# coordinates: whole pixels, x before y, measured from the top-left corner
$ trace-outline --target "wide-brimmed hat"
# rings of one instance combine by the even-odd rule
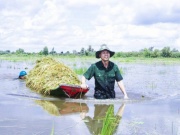
[[[106,44],[102,44],[99,50],[99,51],[96,52],[96,58],[100,58],[99,55],[102,51],[106,50],[110,53],[110,57],[111,57],[116,53],[114,52],[109,50],[109,49]]]

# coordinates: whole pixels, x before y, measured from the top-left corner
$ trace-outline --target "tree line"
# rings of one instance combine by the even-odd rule
[[[176,49],[171,49],[171,48],[167,46],[160,50],[158,49],[154,49],[154,47],[146,48],[140,50],[140,51],[122,52],[116,52],[114,56],[112,57],[145,57],[150,58],[165,57],[180,58],[180,52]],[[68,51],[66,52],[59,52],[59,53],[55,51],[54,47],[49,51],[48,47],[46,45],[40,52],[36,53],[28,53],[23,50],[25,49],[20,48],[15,51],[16,52],[11,52],[10,50],[2,51],[0,51],[0,55],[7,54],[14,54],[21,55],[19,54],[28,55],[34,54],[41,55],[75,55],[90,56],[94,56],[96,51],[93,49],[91,45],[89,45],[87,49],[83,48],[81,48],[81,50],[79,52],[75,50],[72,51],[72,53]]]
[[[139,50],[141,51],[136,52],[132,51],[133,52],[118,52],[114,55],[117,57],[145,57],[150,58],[165,57],[180,58],[180,53],[177,49],[173,48],[175,49],[171,49],[170,47],[164,47],[164,48],[160,50],[158,49],[154,49],[154,47],[149,47],[151,48],[146,48]]]
[[[25,53],[24,49],[20,48],[18,49],[14,52],[12,52],[9,50],[1,51],[0,49],[0,55],[7,54],[17,54],[17,55],[21,54],[25,54],[30,55],[30,54],[45,55],[83,55],[90,56],[95,54],[95,51],[91,46],[90,44],[86,50],[83,46],[83,49],[82,47],[80,51],[73,50],[72,53],[69,51],[65,52],[61,51],[62,52],[56,52],[54,48],[54,46],[50,51],[46,45],[41,51],[37,53],[33,52],[32,53],[26,52]]]

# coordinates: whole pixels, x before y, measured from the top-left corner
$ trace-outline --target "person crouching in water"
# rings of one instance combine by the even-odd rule
[[[19,79],[26,79],[26,75],[27,75],[26,71],[21,71],[19,74]]]
[[[109,58],[113,56],[116,53],[114,52],[109,50],[109,49],[106,44],[102,44],[100,50],[96,52],[96,58],[101,58],[101,61],[95,63],[90,66],[87,71],[83,74],[81,82],[82,83],[81,86],[82,89],[86,89],[87,87],[86,83],[86,79],[89,80],[93,77],[94,77],[95,81],[95,88],[94,97],[97,99],[106,99],[115,98],[115,90],[114,92],[115,81],[117,81],[117,83],[120,89],[124,95],[124,99],[128,99],[128,98],[122,79],[123,81],[123,78],[121,74],[117,65],[110,61],[109,62]]]

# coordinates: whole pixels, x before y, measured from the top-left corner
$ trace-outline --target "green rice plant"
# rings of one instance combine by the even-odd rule
[[[124,74],[125,73],[122,67],[119,69],[121,74]]]
[[[81,75],[87,71],[87,68],[83,67],[81,68],[75,68],[74,71],[76,74]]]
[[[106,115],[103,121],[103,126],[101,131],[101,135],[113,135],[113,134],[117,128],[117,127],[119,124],[121,117],[117,115],[115,117],[114,112],[114,106],[112,105],[110,105],[106,113]]]
[[[51,132],[51,135],[54,135],[54,122],[53,124]]]

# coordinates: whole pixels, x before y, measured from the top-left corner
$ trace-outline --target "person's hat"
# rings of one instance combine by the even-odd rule
[[[102,44],[99,50],[99,51],[96,52],[96,58],[100,58],[99,55],[102,51],[106,50],[110,53],[110,57],[111,57],[116,53],[114,52],[109,50],[109,49],[106,44]]]
[[[19,77],[21,77],[27,75],[26,71],[22,71],[19,73]]]

